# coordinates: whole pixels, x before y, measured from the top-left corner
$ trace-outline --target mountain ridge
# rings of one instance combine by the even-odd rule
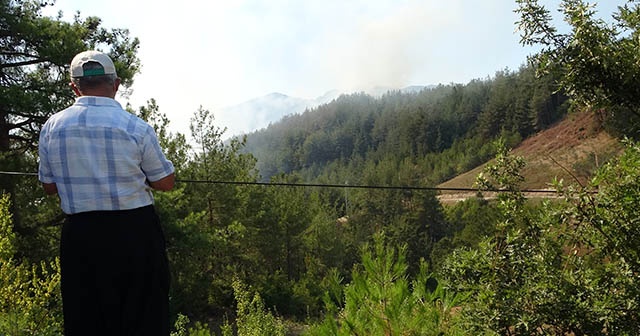
[[[329,103],[347,92],[338,90],[330,90],[315,98],[310,99],[291,96],[278,92],[272,92],[268,94],[248,100],[238,104],[222,108],[217,116],[218,121],[223,125],[227,125],[227,132],[228,136],[233,137],[253,132],[267,127],[272,123],[276,122],[287,116],[302,113],[306,110],[314,108],[321,105]],[[398,89],[379,86],[366,89],[360,91],[375,97],[380,96],[390,91],[399,91],[405,93],[416,93],[427,88],[434,87],[434,85],[413,85]],[[242,126],[229,126],[232,125],[237,125],[242,122]]]

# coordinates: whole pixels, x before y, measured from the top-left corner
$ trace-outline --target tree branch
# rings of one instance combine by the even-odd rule
[[[21,128],[21,130],[23,126],[28,125],[36,121],[32,119],[29,119],[25,120],[25,121],[13,124],[13,123],[8,124],[8,126],[11,128],[9,129]]]
[[[36,64],[45,62],[48,60],[44,59],[37,59],[33,60],[27,61],[12,63],[0,64],[0,69],[10,68]]]
[[[36,55],[34,55],[23,52],[16,52],[0,51],[0,55],[13,56],[20,56],[32,58],[36,59],[39,57]]]
[[[15,140],[16,140],[24,142],[28,142],[32,140],[21,136],[19,136],[14,134],[10,134],[9,137],[10,139]]]

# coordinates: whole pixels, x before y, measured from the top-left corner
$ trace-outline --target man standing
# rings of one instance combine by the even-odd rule
[[[63,212],[67,214],[67,220],[62,229],[61,244],[61,277],[65,335],[169,335],[168,308],[169,275],[164,238],[153,204],[151,189],[165,191],[173,188],[175,179],[173,165],[162,152],[152,127],[136,116],[124,110],[114,98],[120,83],[114,64],[106,54],[96,51],[85,51],[75,56],[71,63],[71,87],[78,97],[72,106],[52,116],[44,125],[40,133],[39,152],[40,157],[39,178],[47,194],[58,194]]]

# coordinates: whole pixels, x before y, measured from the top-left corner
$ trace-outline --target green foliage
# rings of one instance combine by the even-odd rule
[[[570,25],[571,31],[567,33],[561,33],[553,26],[550,12],[535,0],[516,0],[518,7],[517,11],[521,18],[517,25],[521,33],[521,43],[525,45],[542,45],[542,51],[531,59],[539,68],[540,73],[553,73],[559,80],[559,84],[578,104],[605,110],[611,122],[623,133],[636,137],[640,123],[640,105],[637,98],[640,94],[640,56],[637,51],[640,47],[639,31],[640,23],[640,5],[632,0],[618,7],[617,11],[611,15],[611,23],[598,19],[593,5],[581,0],[563,0],[559,8],[564,17],[564,21]]]
[[[187,316],[182,314],[178,314],[176,320],[174,324],[174,329],[170,334],[170,336],[186,336],[187,334],[187,324],[188,324],[190,320]]]
[[[25,261],[19,263],[11,260],[0,260],[0,299],[3,303],[0,307],[0,334],[13,335],[23,335],[27,334],[36,335],[59,335],[62,331],[62,304],[60,294],[60,266],[58,260],[36,264],[31,264]]]
[[[10,201],[7,195],[5,193],[0,199],[0,260],[7,260],[11,259],[14,255],[16,251],[16,236],[13,231],[13,227],[11,218],[11,214],[9,212],[9,207]]]
[[[212,310],[221,309],[230,305],[232,298],[231,282],[235,274],[257,269],[258,260],[252,257],[251,250],[253,246],[247,239],[251,237],[249,228],[258,205],[251,202],[257,203],[264,198],[255,192],[255,188],[220,184],[203,184],[189,183],[179,184],[174,192],[157,194],[157,202],[168,240],[167,244],[173,279],[172,287],[173,309],[191,316],[199,317]],[[213,124],[213,115],[207,110],[200,108],[194,115],[192,127],[193,135],[199,146],[191,160],[185,161],[179,178],[218,181],[247,181],[256,180],[252,171],[254,162],[249,155],[238,153],[241,142],[233,141],[229,144],[224,144],[221,139],[222,131]],[[181,148],[179,140],[176,144],[176,148]],[[177,139],[168,137],[172,141]]]
[[[197,146],[193,159],[185,169],[183,175],[183,179],[193,179],[215,181],[256,181],[255,162],[253,156],[239,152],[244,143],[237,139],[231,140],[228,144],[224,144],[221,137],[225,130],[216,127],[214,115],[209,111],[200,107],[194,114],[191,121],[190,127]],[[246,207],[249,200],[250,189],[218,184],[187,184],[185,192],[191,196],[190,205],[195,209],[207,211],[211,225],[223,226],[246,216]]]
[[[526,210],[524,197],[518,190],[518,185],[522,181],[519,171],[524,165],[520,158],[510,156],[502,145],[495,163],[487,168],[488,177],[479,176],[482,186],[509,190],[497,196],[502,215],[494,235],[484,239],[475,247],[456,250],[444,265],[442,272],[448,285],[457,291],[473,293],[469,304],[463,307],[461,314],[468,325],[472,334],[526,334],[543,333],[560,334],[573,331],[574,320],[570,320],[568,315],[576,313],[573,301],[566,299],[572,297],[574,287],[570,285],[562,272],[564,255],[562,226],[554,226],[554,222],[559,217]],[[545,204],[544,208],[551,209],[550,204]]]
[[[73,101],[74,94],[68,87],[68,65],[75,54],[90,48],[106,49],[113,58],[124,87],[130,86],[134,75],[139,70],[139,61],[136,56],[139,40],[129,37],[127,29],[108,29],[102,28],[100,18],[90,17],[83,20],[77,15],[71,23],[62,21],[60,17],[53,18],[41,16],[41,8],[48,5],[46,1],[34,0],[21,1],[11,0],[1,0],[0,5],[0,25],[2,32],[0,39],[2,64],[0,68],[3,74],[0,78],[0,100],[3,104],[0,114],[7,122],[2,139],[9,139],[8,134],[12,134],[13,143],[0,142],[0,151],[4,152],[23,153],[27,150],[35,148],[39,128],[50,115],[67,106]]]
[[[488,165],[478,177],[476,182],[481,190],[501,190],[510,191],[509,198],[504,197],[504,200],[511,198],[518,200],[520,204],[523,199],[519,191],[521,183],[524,182],[524,177],[519,173],[526,164],[523,157],[516,156],[512,156],[503,139],[499,139],[494,143],[497,149],[497,153],[495,159],[495,163]]]
[[[597,196],[589,194],[583,194],[577,209],[580,221],[589,223],[597,232],[601,236],[598,242],[606,251],[615,255],[629,265],[635,274],[640,274],[640,222],[636,212],[640,199],[640,184],[638,163],[640,163],[640,146],[631,142],[627,142],[624,154],[616,160],[607,164],[598,172],[593,181],[593,187],[598,190]]]
[[[282,320],[267,310],[266,309],[263,301],[258,293],[250,289],[248,286],[237,279],[233,282],[234,293],[237,304],[237,310],[235,323],[238,336],[284,336],[286,333],[286,329]],[[232,327],[227,321],[223,326],[223,336],[233,336]]]
[[[170,122],[167,116],[159,111],[159,107],[154,99],[150,99],[147,103],[147,106],[140,106],[137,115],[142,119],[149,123],[154,129],[159,141],[160,145],[168,159],[173,163],[176,170],[176,175],[180,175],[184,168],[188,158],[188,153],[191,147],[183,134],[179,133],[174,134],[168,131],[168,127]]]
[[[208,328],[208,324],[203,324],[199,322],[195,322],[193,327],[188,327],[190,320],[187,316],[182,314],[178,314],[176,320],[174,324],[174,330],[170,334],[170,336],[210,336],[211,334]]]
[[[446,223],[450,231],[446,236],[435,244],[431,254],[431,259],[434,269],[438,270],[447,257],[455,250],[461,248],[467,248],[474,249],[478,247],[479,243],[489,237],[494,235],[496,231],[496,226],[501,217],[499,210],[494,204],[481,198],[471,198],[466,200],[445,208]]]
[[[49,262],[31,263],[25,259],[19,261],[14,259],[15,245],[15,236],[12,230],[11,215],[9,211],[9,197],[5,194],[0,199],[0,335],[59,335],[62,331],[62,315],[60,289],[60,265],[57,258]]]
[[[639,199],[640,151],[637,144],[629,143],[625,153],[599,171],[591,186],[576,191],[571,187],[557,186],[566,194],[569,203],[546,203],[538,209],[528,209],[517,189],[519,164],[516,158],[503,157],[491,171],[491,181],[503,181],[502,187],[515,192],[505,193],[499,200],[502,217],[495,234],[481,241],[477,247],[457,249],[448,259],[441,271],[449,288],[473,294],[461,310],[462,323],[468,326],[471,334],[510,334],[590,335],[594,334],[617,335],[635,335],[639,327],[638,304],[640,300],[638,286],[638,232],[636,210]],[[598,188],[598,194],[590,192],[594,186]]]
[[[600,154],[591,153],[586,157],[584,159],[574,163],[571,170],[573,171],[575,176],[579,179],[581,178],[587,180],[594,176],[598,170],[600,168],[605,164],[619,155],[619,151],[615,150],[610,151],[612,152],[598,153]]]
[[[590,295],[588,302],[590,315],[595,320],[593,324],[601,330],[610,330],[610,334],[634,335],[640,327],[640,294],[638,278],[640,261],[639,253],[640,243],[637,236],[640,229],[637,213],[637,205],[640,200],[640,146],[636,143],[627,140],[625,152],[617,159],[603,166],[587,189],[576,193],[566,188],[567,194],[575,200],[571,213],[574,220],[578,237],[575,245],[577,262],[585,268],[581,273],[573,275],[587,290]],[[595,194],[590,192],[591,188],[595,188],[599,191]]]
[[[444,289],[427,273],[425,263],[420,268],[420,272],[414,281],[409,281],[406,274],[405,247],[398,250],[386,246],[381,235],[377,235],[374,246],[370,249],[367,245],[362,248],[362,265],[353,269],[352,282],[344,286],[344,306],[338,307],[328,295],[325,301],[327,305],[327,315],[321,323],[310,328],[306,334],[313,335],[452,335],[462,334],[453,323],[452,309],[465,301],[465,295],[452,293]]]

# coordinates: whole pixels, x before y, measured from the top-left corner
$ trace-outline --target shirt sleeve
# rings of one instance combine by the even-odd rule
[[[39,137],[39,144],[38,148],[39,156],[39,165],[38,174],[39,180],[43,183],[55,183],[54,178],[49,164],[48,155],[48,151],[47,147],[48,143],[48,130],[46,122],[41,131]]]
[[[150,182],[155,182],[175,172],[175,169],[171,161],[169,161],[163,153],[156,135],[152,127],[148,126],[146,134],[143,139],[142,154],[142,160],[141,167]]]

